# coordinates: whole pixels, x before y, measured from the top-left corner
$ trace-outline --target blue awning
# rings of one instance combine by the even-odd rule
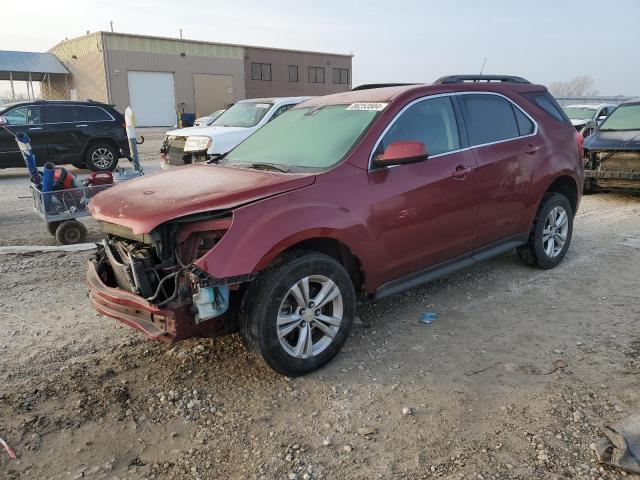
[[[8,51],[0,50],[0,80],[7,80],[12,76],[14,80],[24,80],[28,78],[30,73],[33,80],[40,80],[47,74],[68,74],[69,72],[63,64],[51,53],[26,52],[18,51]]]

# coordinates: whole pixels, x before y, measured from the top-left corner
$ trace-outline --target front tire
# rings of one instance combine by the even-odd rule
[[[563,194],[552,194],[544,198],[537,215],[527,244],[516,249],[519,257],[525,264],[544,269],[552,269],[560,263],[568,250],[572,236],[574,213],[568,200]]]
[[[240,330],[247,349],[259,354],[272,369],[286,376],[300,376],[322,367],[338,353],[347,339],[355,313],[355,292],[350,277],[342,265],[332,258],[321,253],[300,251],[286,253],[261,272],[245,293],[240,315]]]
[[[118,161],[118,151],[114,146],[108,143],[97,143],[90,146],[87,150],[85,156],[85,163],[90,170],[95,172],[100,171],[113,171],[117,167]]]

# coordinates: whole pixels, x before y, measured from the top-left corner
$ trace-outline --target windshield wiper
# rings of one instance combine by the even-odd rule
[[[273,170],[282,172],[286,173],[289,172],[289,168],[286,167],[282,165],[269,163],[251,163],[250,166],[252,168],[258,169]]]

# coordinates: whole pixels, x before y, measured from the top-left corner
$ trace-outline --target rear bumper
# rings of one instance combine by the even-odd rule
[[[95,261],[89,260],[87,270],[86,281],[88,286],[90,303],[101,314],[117,320],[144,333],[150,339],[170,343],[192,337],[207,337],[223,335],[229,333],[228,328],[229,324],[226,314],[196,325],[190,304],[183,304],[173,308],[159,308],[134,293],[105,285],[98,273]]]

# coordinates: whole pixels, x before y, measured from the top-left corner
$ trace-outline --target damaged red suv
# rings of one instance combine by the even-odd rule
[[[92,201],[91,211],[107,234],[87,269],[91,301],[96,310],[140,330],[153,339],[168,341],[240,332],[247,347],[259,354],[270,367],[285,375],[302,375],[329,362],[346,342],[355,312],[357,293],[377,300],[513,249],[526,264],[547,269],[558,265],[570,245],[574,216],[579,204],[584,176],[581,155],[582,139],[544,87],[513,76],[450,76],[428,85],[358,87],[354,91],[310,99],[268,124],[215,163],[193,165],[141,177],[103,192]]]

